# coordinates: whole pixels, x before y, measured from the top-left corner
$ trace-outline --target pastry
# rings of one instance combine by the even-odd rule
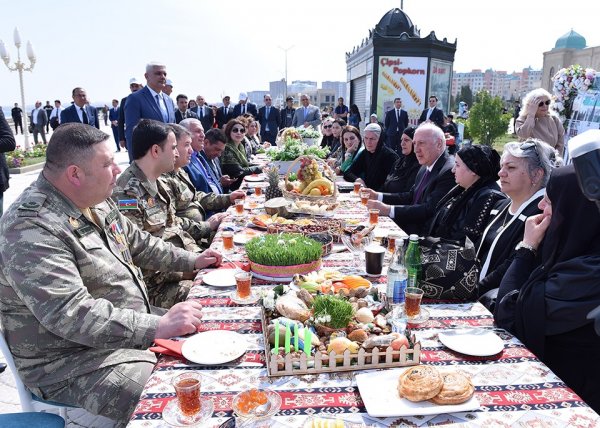
[[[400,396],[414,402],[428,400],[432,398],[438,394],[442,388],[443,382],[442,377],[439,372],[435,367],[422,365],[418,365],[408,369],[401,374],[399,380],[398,391]]]
[[[444,405],[459,404],[465,402],[471,398],[474,392],[474,386],[467,376],[457,372],[442,373],[443,385],[441,391],[430,400],[434,403]]]

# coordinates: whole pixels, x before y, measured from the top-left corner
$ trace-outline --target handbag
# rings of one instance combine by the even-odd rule
[[[421,288],[424,292],[424,297],[434,299],[448,300],[475,301],[478,295],[478,280],[480,268],[480,264],[476,256],[476,250],[471,240],[467,237],[463,246],[459,245],[456,241],[451,241],[433,237],[427,237],[420,241],[422,268]]]

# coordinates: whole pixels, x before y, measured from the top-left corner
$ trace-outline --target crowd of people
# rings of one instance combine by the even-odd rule
[[[399,97],[380,123],[376,114],[360,132],[361,115],[355,105],[345,106],[343,98],[326,116],[303,94],[296,109],[290,96],[281,110],[273,106],[270,94],[264,97],[265,106],[258,108],[242,93],[234,107],[226,96],[220,108],[209,107],[202,95],[190,100],[185,94],[169,97],[173,88],[163,64],[147,64],[144,85],[135,79],[130,80],[131,94],[106,109],[118,149],[127,148],[131,163],[123,173],[116,164],[110,136],[99,130],[98,111],[89,105],[84,88],[73,88],[73,104],[62,110],[59,102],[49,114],[39,106],[34,126],[43,140],[47,117],[58,123],[48,145],[46,163],[39,177],[4,214],[0,223],[0,322],[23,382],[39,397],[83,408],[126,423],[157,358],[147,350],[153,340],[194,332],[202,317],[202,306],[186,299],[198,268],[220,265],[222,256],[209,246],[229,206],[246,193],[238,190],[245,176],[262,171],[251,159],[262,148],[271,146],[284,126],[321,128],[323,147],[329,148],[328,164],[348,182],[359,183],[371,193],[367,206],[393,219],[406,233],[437,237],[455,243],[474,242],[480,262],[478,297],[495,315],[498,325],[514,333],[593,407],[600,410],[595,373],[589,375],[585,365],[571,365],[565,349],[576,348],[591,366],[600,352],[600,340],[586,314],[600,304],[595,278],[599,254],[600,215],[578,188],[573,167],[561,167],[563,129],[549,108],[551,95],[539,89],[526,97],[515,129],[520,141],[506,144],[501,156],[491,147],[476,145],[450,147],[447,140],[457,132],[451,117],[445,116],[432,95],[415,128],[410,125]],[[0,117],[0,149],[14,149],[14,139],[6,121]],[[0,183],[4,187],[8,177],[2,173]]]

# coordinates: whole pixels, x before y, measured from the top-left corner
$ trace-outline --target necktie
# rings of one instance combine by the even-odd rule
[[[168,123],[168,114],[165,103],[163,102],[161,102],[161,97],[158,93],[156,96],[157,103],[162,115],[163,121],[164,123]]]
[[[425,173],[424,173],[420,182],[415,191],[413,201],[413,205],[418,204],[421,202],[421,198],[423,194],[424,190],[428,183],[429,179],[430,172],[426,169]]]
[[[397,131],[399,131],[399,127],[400,119],[399,120],[400,114],[400,110],[398,109],[396,109],[397,123]]]
[[[304,122],[306,122],[307,116],[307,109],[308,108],[304,107]]]
[[[432,112],[432,111],[431,107],[428,111],[427,116],[427,120],[429,120],[430,116]]]
[[[82,113],[82,120],[84,124],[89,124],[88,116],[87,115],[83,107],[80,107],[80,109]]]
[[[245,114],[245,105],[242,105],[241,108],[241,113],[242,115]]]
[[[224,112],[226,117],[228,113],[228,107],[224,107]]]
[[[200,118],[203,118],[204,112],[204,107],[199,107]]]
[[[266,116],[265,114],[266,124],[265,131],[268,132],[269,130],[268,119],[270,111],[270,107],[268,105],[266,108]]]

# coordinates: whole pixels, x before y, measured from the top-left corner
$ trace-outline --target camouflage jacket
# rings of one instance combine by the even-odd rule
[[[162,310],[149,305],[147,290],[138,266],[146,269],[192,271],[197,255],[175,247],[142,231],[121,214],[110,198],[90,209],[97,225],[85,217],[81,211],[40,174],[37,181],[27,189],[5,213],[0,222],[0,320],[20,376],[28,387],[45,386],[91,372],[99,368],[132,361],[155,361],[154,355],[146,350],[152,343]]]
[[[192,227],[183,227],[183,221],[176,216],[175,210],[166,191],[158,191],[162,184],[157,181],[153,183],[149,181],[143,172],[134,161],[118,178],[116,187],[113,192],[112,198],[117,204],[119,210],[140,228],[177,246],[197,253],[201,249],[196,245],[197,241],[184,230]]]

